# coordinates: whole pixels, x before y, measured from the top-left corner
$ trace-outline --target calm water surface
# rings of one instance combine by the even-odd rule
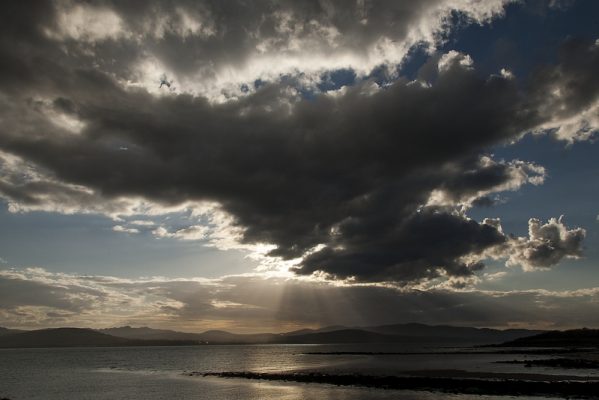
[[[422,369],[461,369],[471,371],[514,372],[532,372],[574,375],[578,371],[541,368],[525,369],[520,365],[497,364],[492,361],[515,359],[513,355],[333,355],[309,355],[305,352],[370,351],[417,351],[422,349],[385,345],[260,345],[247,346],[228,346],[93,348],[41,349],[0,349],[0,397],[7,397],[13,400],[48,400],[71,399],[89,400],[128,399],[132,400],[177,399],[209,399],[213,400],[232,399],[363,399],[367,400],[402,399],[406,400],[427,399],[453,399],[457,400],[476,399],[506,399],[510,397],[453,395],[432,393],[344,387],[320,384],[266,382],[237,379],[194,377],[185,376],[184,372],[229,371],[247,371],[270,372],[298,370],[310,370],[340,373],[354,372],[368,374],[398,374],[402,371]]]

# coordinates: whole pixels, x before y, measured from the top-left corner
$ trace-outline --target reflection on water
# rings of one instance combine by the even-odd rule
[[[74,399],[88,400],[121,399],[209,399],[213,400],[228,399],[402,399],[505,399],[505,397],[456,395],[346,387],[319,384],[289,383],[184,376],[183,372],[200,371],[238,371],[277,372],[295,370],[314,370],[340,373],[397,374],[403,370],[426,369],[462,369],[471,371],[524,372],[523,365],[497,364],[492,361],[513,359],[514,355],[325,355],[308,355],[307,352],[374,351],[387,351],[392,352],[425,350],[412,347],[407,349],[397,345],[322,345],[318,346],[300,345],[263,345],[259,346],[204,346],[182,347],[36,349],[12,349],[0,350],[0,397],[5,396],[12,400],[29,399],[37,400]],[[565,374],[571,375],[577,372],[543,368],[527,368],[526,372]],[[590,371],[577,371],[587,375]]]

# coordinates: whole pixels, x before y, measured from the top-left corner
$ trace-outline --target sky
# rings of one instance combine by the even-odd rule
[[[599,328],[599,160],[599,3],[592,0],[259,1],[64,1],[9,2],[0,18],[0,326],[12,328],[146,326],[196,332],[217,328],[238,332],[282,331],[331,325],[362,326],[410,322],[504,328],[514,327],[558,329],[586,326]]]

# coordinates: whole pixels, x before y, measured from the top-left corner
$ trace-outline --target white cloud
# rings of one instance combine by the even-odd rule
[[[134,220],[127,222],[131,225],[142,226],[146,226],[146,227],[155,225],[155,222],[147,220]]]
[[[153,19],[148,19],[144,25],[144,34],[153,36],[156,39],[163,39],[166,34],[174,34],[184,39],[190,37],[196,37],[207,38],[215,34],[215,26],[208,10],[204,8],[201,13],[194,9],[176,6],[173,13],[169,12],[160,13]]]
[[[439,72],[445,72],[454,65],[458,65],[463,68],[470,69],[474,64],[472,59],[469,55],[458,52],[454,50],[450,50],[449,52],[442,55],[438,62],[438,68]]]
[[[511,70],[504,68],[503,67],[500,71],[500,75],[504,78],[509,80],[514,79],[514,75]]]
[[[59,39],[70,39],[87,42],[92,42],[125,37],[127,33],[124,22],[118,14],[109,8],[105,7],[98,7],[86,4],[73,4],[70,2],[59,2],[57,22],[58,31],[48,31],[49,36]]]
[[[189,241],[198,241],[206,239],[209,235],[210,229],[208,226],[196,225],[192,225],[187,227],[175,230],[176,231],[168,231],[165,227],[161,226],[153,230],[152,232],[156,237],[161,238],[174,238]]]
[[[551,218],[545,223],[536,218],[530,218],[528,222],[528,237],[519,237],[507,234],[505,243],[489,249],[480,256],[481,260],[487,258],[506,260],[506,266],[510,267],[519,266],[525,271],[531,271],[551,268],[565,258],[576,259],[582,257],[583,241],[586,235],[586,230],[582,228],[568,228],[563,221],[563,215],[558,218]],[[494,227],[503,233],[500,220],[496,218],[487,218],[482,222]]]
[[[563,258],[579,258],[582,254],[582,242],[586,234],[585,230],[581,228],[577,228],[569,230],[563,222],[563,215],[559,219],[551,218],[547,223],[543,224],[539,219],[533,218],[529,219],[529,238],[516,238],[510,239],[510,253],[507,265],[521,265],[523,269],[528,271],[540,268],[548,268],[556,264]]]
[[[134,228],[127,228],[121,225],[116,225],[112,228],[114,232],[119,232],[131,234],[136,234],[140,232],[138,229]]]
[[[541,134],[550,131],[555,138],[562,140],[571,144],[577,141],[583,141],[591,139],[599,130],[599,100],[586,109],[573,115],[563,116],[556,115],[552,117],[550,121],[537,128],[534,133]],[[559,97],[559,91],[554,95]]]

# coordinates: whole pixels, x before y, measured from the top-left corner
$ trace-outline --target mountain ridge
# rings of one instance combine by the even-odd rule
[[[105,334],[89,328],[73,328],[66,327],[62,328],[53,328],[21,332],[5,335],[0,337],[0,348],[22,348],[75,347],[106,347],[129,346],[152,346],[175,345],[184,345],[197,344],[197,342],[187,341],[161,340],[151,340],[129,339]]]
[[[318,329],[305,329],[282,333],[266,333],[238,334],[220,330],[210,330],[200,333],[181,332],[172,330],[125,326],[101,329],[75,328],[60,328],[25,331],[2,329],[9,334],[0,335],[0,347],[59,347],[82,346],[116,346],[224,344],[301,344],[372,343],[443,343],[486,344],[501,343],[539,334],[544,331],[517,329],[500,330],[487,328],[460,327],[445,325],[430,325],[409,323],[364,327],[331,326]]]

